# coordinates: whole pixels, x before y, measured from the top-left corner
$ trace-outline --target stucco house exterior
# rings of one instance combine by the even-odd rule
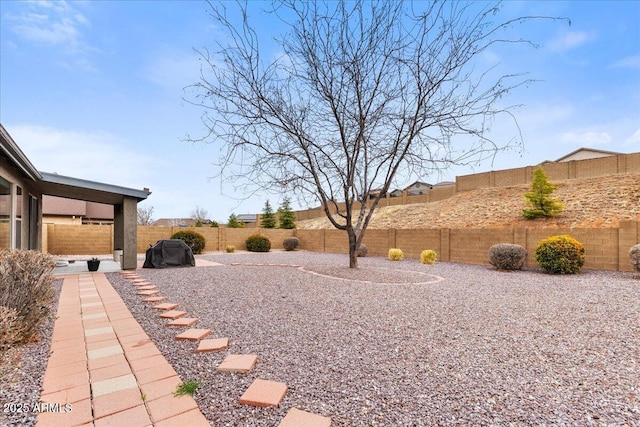
[[[137,265],[136,255],[137,239],[137,203],[147,198],[151,192],[147,189],[139,190],[38,171],[24,154],[5,128],[0,123],[0,249],[29,249],[42,250],[43,202],[44,195],[111,205],[114,211],[114,245],[123,249],[122,269],[135,269]]]

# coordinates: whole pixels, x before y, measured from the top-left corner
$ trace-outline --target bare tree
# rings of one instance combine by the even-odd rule
[[[207,220],[208,215],[208,211],[207,210],[196,205],[195,209],[193,210],[191,214],[191,218],[198,222],[203,223]]]
[[[532,43],[508,36],[509,28],[538,17],[523,17],[495,23],[500,4],[431,1],[408,5],[395,1],[350,1],[328,2],[281,0],[270,12],[288,31],[277,40],[279,55],[269,55],[261,49],[261,39],[249,22],[248,3],[238,5],[240,14],[227,14],[226,3],[216,7],[210,3],[212,16],[225,34],[219,52],[198,51],[204,61],[200,81],[188,87],[193,91],[188,102],[204,107],[203,121],[210,133],[191,141],[224,142],[220,164],[223,178],[264,188],[276,188],[317,198],[333,226],[347,232],[351,267],[357,267],[356,253],[380,198],[385,196],[398,173],[425,177],[453,165],[465,165],[492,157],[508,147],[521,146],[521,135],[510,107],[499,101],[515,88],[531,82],[521,74],[499,74],[492,68],[480,69],[479,55],[497,43]],[[514,138],[502,144],[492,140],[489,134],[491,121],[503,113],[514,123]],[[238,23],[230,16],[240,16]]]
[[[139,206],[137,210],[137,224],[140,225],[150,225],[154,222],[152,218],[154,210],[153,206],[143,207]]]

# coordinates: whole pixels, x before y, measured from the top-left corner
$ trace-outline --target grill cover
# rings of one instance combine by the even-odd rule
[[[143,268],[163,268],[172,267],[195,266],[195,259],[191,249],[184,241],[177,239],[172,239],[168,240],[160,240],[154,245],[147,249]]]

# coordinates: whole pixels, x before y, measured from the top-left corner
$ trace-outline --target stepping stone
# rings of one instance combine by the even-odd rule
[[[147,285],[149,286],[141,286],[136,289],[140,290],[150,290],[157,289],[157,287],[152,285]]]
[[[218,371],[225,372],[241,372],[246,373],[250,371],[255,365],[258,357],[257,355],[227,355],[217,368]]]
[[[145,278],[137,278],[130,280],[134,283],[146,282],[149,280]]]
[[[215,351],[223,350],[228,347],[228,338],[220,338],[216,339],[209,339],[201,340],[197,349],[196,348],[196,353]]]
[[[156,289],[157,290],[145,290],[138,292],[137,291],[137,295],[150,296],[160,293],[160,291]]]
[[[197,322],[199,320],[196,318],[187,318],[183,317],[171,321],[166,324],[165,326],[172,327],[182,327],[191,326]]]
[[[161,303],[163,304],[156,305],[152,307],[152,309],[161,310],[171,310],[179,306],[175,303]]]
[[[211,330],[207,329],[190,329],[176,336],[176,340],[200,340],[211,333]]]
[[[281,401],[284,397],[287,391],[287,387],[285,383],[256,379],[240,398],[239,403],[253,406],[268,407],[278,407]]]
[[[241,264],[242,263],[235,262],[230,264],[232,266],[237,266]]]
[[[143,282],[140,282],[132,283],[132,286],[136,287],[140,287],[145,286],[152,285],[152,283],[147,281]]]
[[[312,413],[293,408],[292,408],[278,426],[279,427],[297,427],[301,426],[310,427],[330,427],[331,423],[331,418],[317,415]]]
[[[160,314],[159,317],[164,318],[172,319],[173,320],[184,316],[188,313],[184,311],[173,310],[169,310]]]
[[[144,302],[148,303],[159,302],[163,301],[167,299],[167,297],[161,296],[158,296],[154,297],[149,297],[142,300]]]

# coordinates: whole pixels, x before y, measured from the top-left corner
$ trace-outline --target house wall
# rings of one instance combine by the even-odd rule
[[[29,249],[30,217],[29,205],[31,196],[35,197],[38,201],[39,212],[36,219],[37,227],[34,231],[36,238],[36,246],[32,249],[40,249],[42,246],[42,240],[40,231],[42,226],[42,219],[41,215],[42,209],[42,194],[34,185],[33,181],[25,179],[21,173],[8,161],[0,156],[0,176],[11,184],[11,196],[6,196],[6,203],[7,211],[0,214],[9,214],[9,206],[15,206],[10,218],[0,218],[0,224],[4,225],[0,230],[0,248]],[[15,233],[16,221],[15,222],[16,214],[19,214],[21,218],[20,235],[20,244],[18,245]],[[16,186],[20,187],[22,191],[21,197],[17,197],[16,192]]]
[[[488,265],[488,249],[496,243],[516,243],[528,250],[527,266],[537,266],[534,256],[536,246],[544,238],[568,233],[585,246],[585,268],[592,269],[631,271],[628,255],[629,248],[640,242],[640,227],[637,221],[621,221],[619,228],[603,228],[546,229],[530,228],[502,229],[433,229],[417,230],[403,229],[367,230],[362,242],[367,246],[370,256],[386,256],[389,249],[394,247],[402,249],[406,258],[419,258],[421,250],[434,249],[441,261]],[[206,251],[221,251],[228,245],[233,245],[239,250],[246,250],[245,241],[248,236],[256,232],[269,238],[273,249],[282,249],[282,240],[293,235],[300,240],[300,249],[317,252],[348,253],[348,241],[346,232],[337,229],[307,230],[203,228],[189,228],[204,235],[206,240]],[[107,254],[113,251],[113,233],[112,226],[69,225],[47,224],[48,252],[57,255],[90,254]],[[157,240],[170,238],[173,232],[186,229],[182,227],[168,227],[138,226],[138,253],[144,253],[150,244],[154,244]]]

